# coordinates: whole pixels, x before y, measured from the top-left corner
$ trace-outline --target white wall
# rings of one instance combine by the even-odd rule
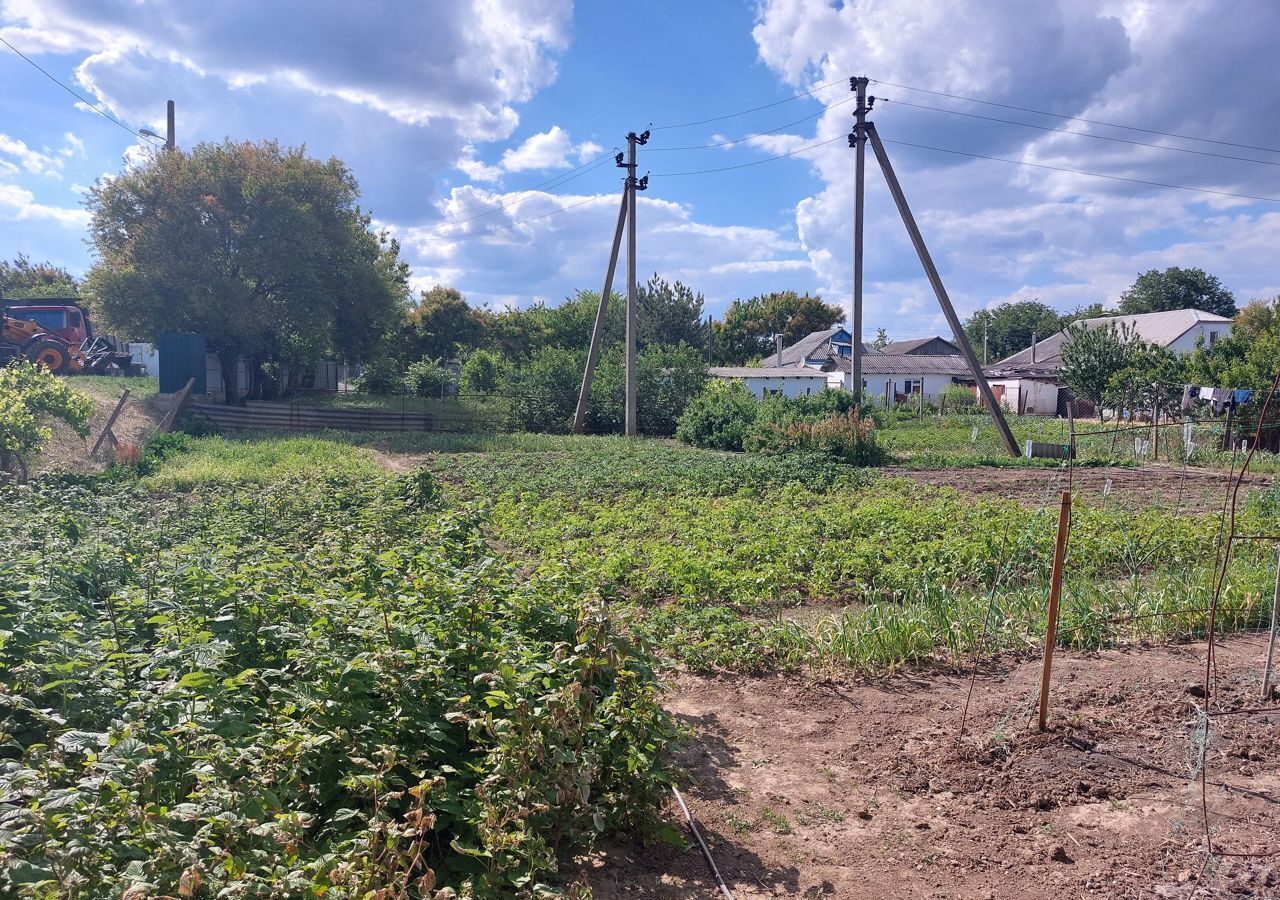
[[[998,386],[1002,386],[1004,391],[1001,403],[1006,410],[1014,414],[1055,416],[1057,412],[1058,386],[1052,382],[1028,379],[1007,378],[990,380],[993,390]]]
[[[907,394],[907,381],[923,379],[923,389],[926,400],[936,403],[943,390],[954,383],[952,376],[944,375],[928,374],[921,376],[864,374],[863,379],[865,392],[869,396],[883,399],[886,393],[886,384],[893,384],[892,392],[896,394]],[[852,373],[831,373],[832,387],[839,386],[846,390],[852,390]]]
[[[819,393],[828,386],[826,377],[816,373],[822,377],[794,376],[784,376],[729,378],[722,376],[716,376],[732,381],[741,381],[757,399],[761,399],[767,391],[781,391],[783,397],[791,398],[803,395]]]
[[[1201,323],[1194,326],[1185,334],[1181,336],[1167,347],[1174,352],[1180,354],[1190,353],[1195,349],[1197,341],[1203,337],[1206,348],[1210,343],[1210,332],[1216,332],[1218,340],[1228,337],[1231,332],[1231,323]]]

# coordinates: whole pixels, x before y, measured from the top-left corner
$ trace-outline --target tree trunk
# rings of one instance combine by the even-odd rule
[[[227,352],[218,352],[218,357],[224,392],[224,404],[229,405],[238,405],[240,401],[238,386],[237,370],[238,354]]]

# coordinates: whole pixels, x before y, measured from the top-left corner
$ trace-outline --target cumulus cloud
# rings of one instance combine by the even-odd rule
[[[504,151],[502,158],[502,169],[511,172],[568,168],[572,166],[572,160],[583,162],[601,153],[602,149],[598,144],[588,141],[575,146],[566,131],[557,125],[545,132],[533,135],[517,147]]]
[[[89,223],[89,214],[86,210],[64,208],[38,203],[33,193],[16,185],[8,184],[0,184],[0,217],[18,221],[33,220],[48,220],[69,229],[83,229]]]
[[[868,0],[832,5],[793,0],[764,0],[753,33],[762,60],[790,85],[801,90],[863,72],[874,80],[870,91],[881,99],[873,115],[954,301],[965,313],[1001,300],[1037,297],[1061,308],[1114,299],[1145,268],[1196,264],[1216,273],[1245,298],[1274,290],[1275,277],[1248,247],[1274,227],[1266,205],[981,160],[911,147],[921,145],[1142,180],[1277,197],[1276,167],[1137,146],[1130,140],[1280,162],[1280,156],[964,102],[894,86],[906,85],[1081,118],[1266,147],[1280,147],[1280,124],[1266,111],[1280,85],[1280,73],[1268,62],[1270,37],[1280,25],[1280,8],[1264,4],[1225,15],[1221,3],[1187,0],[1154,6],[1141,0],[1057,1],[1028,8],[1015,0],[955,3],[938,0]],[[868,169],[867,319],[898,334],[939,326],[940,316],[872,161]],[[795,205],[796,230],[824,292],[846,295],[851,279],[852,198],[849,150],[840,141],[804,156],[825,186]],[[820,117],[813,137],[824,140],[849,129],[849,110],[841,107]],[[938,111],[951,110],[1118,138],[1112,141],[1026,128]],[[828,105],[848,96],[847,82],[817,93]],[[1195,79],[1171,77],[1194,70]]]

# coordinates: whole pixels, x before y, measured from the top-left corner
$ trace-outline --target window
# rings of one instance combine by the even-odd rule
[[[837,344],[836,347],[837,355],[840,357],[851,357],[851,345]]]
[[[779,396],[783,393],[781,388],[770,388],[766,387],[762,389],[762,397]]]
[[[904,393],[909,394],[914,394],[922,391],[922,379],[909,379],[904,381]]]
[[[66,327],[66,319],[65,312],[61,310],[28,310],[16,309],[9,312],[15,318],[33,322],[48,330],[58,330]]]
[[[1208,345],[1211,346],[1218,340],[1219,336],[1219,332],[1215,331],[1210,331],[1208,334]]]

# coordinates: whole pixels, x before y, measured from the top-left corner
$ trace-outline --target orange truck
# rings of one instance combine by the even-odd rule
[[[142,368],[133,362],[132,354],[118,351],[108,339],[95,335],[87,313],[72,299],[50,298],[46,299],[4,302],[0,334],[0,366],[20,357],[42,366],[57,374],[140,374]]]

